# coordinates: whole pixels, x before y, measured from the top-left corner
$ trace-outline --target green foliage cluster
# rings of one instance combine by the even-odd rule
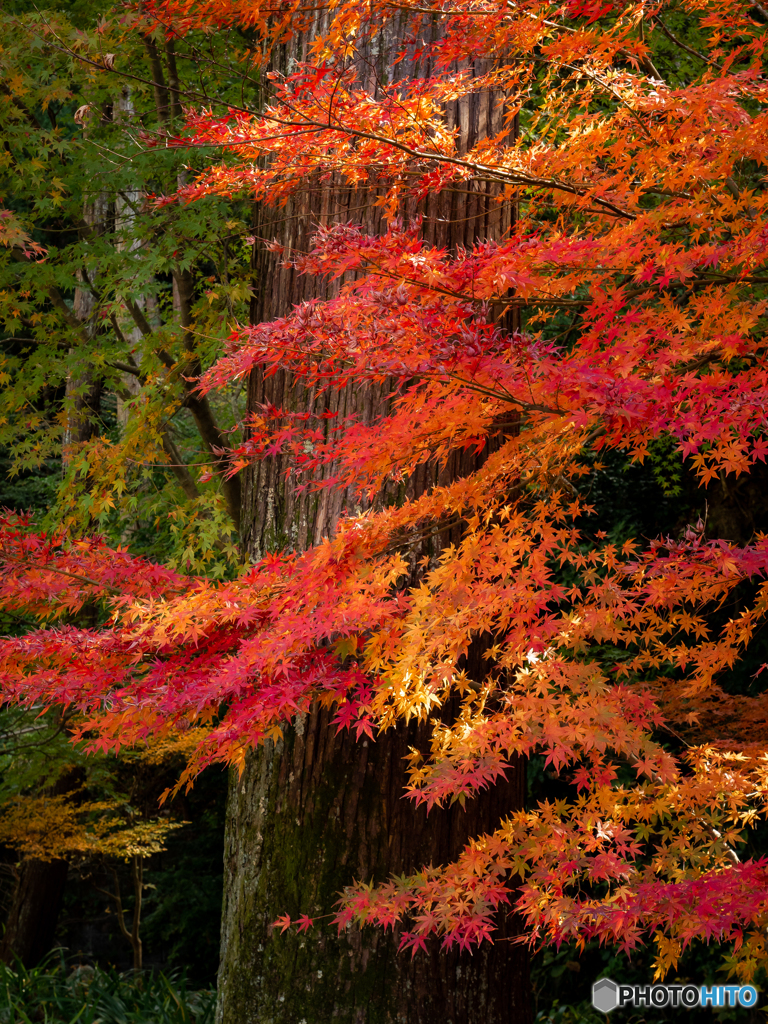
[[[243,200],[157,208],[152,197],[170,192],[208,162],[210,153],[175,149],[166,142],[181,123],[181,104],[247,102],[237,62],[247,40],[237,32],[208,38],[192,33],[173,51],[160,36],[142,36],[129,12],[110,3],[51,0],[44,6],[13,0],[0,10],[0,205],[45,254],[0,238],[0,507],[32,511],[44,528],[106,535],[109,541],[185,569],[219,576],[233,570],[238,537],[210,444],[191,408],[188,379],[215,359],[234,319],[246,320],[251,291],[250,205]],[[161,814],[190,822],[163,852],[148,859],[141,934],[151,961],[187,968],[198,984],[212,982],[217,965],[225,779],[211,774],[188,796],[166,805]],[[62,716],[7,709],[0,712],[0,805],[62,789],[75,800],[116,800],[130,822],[156,819],[160,792],[176,782],[178,763],[144,764],[140,758],[87,757],[70,743],[72,724]],[[128,951],[102,891],[114,888],[106,868],[117,871],[127,916],[134,910],[128,866],[91,861],[71,862],[58,938],[74,950],[87,945],[84,921],[95,935],[92,955],[120,963]],[[212,398],[209,412],[222,438],[243,418],[243,393],[235,390]],[[0,632],[22,634],[31,626],[21,618],[3,615]],[[69,624],[94,626],[106,610],[93,607]],[[178,84],[161,98],[152,83],[163,77]],[[5,864],[18,858],[11,849],[0,852]]]
[[[113,970],[107,971],[87,965],[70,965],[60,953],[58,960],[51,958],[38,967],[28,970],[19,964],[12,966],[0,964],[0,1024],[130,1024],[212,1024],[216,994],[212,990],[188,991],[183,975],[169,977],[162,973],[121,974]]]
[[[129,15],[99,18],[98,5],[81,6],[63,3],[42,13],[33,5],[14,3],[0,14],[0,135],[0,204],[44,252],[44,257],[0,236],[0,418],[0,469],[4,478],[0,505],[42,508],[45,528],[65,527],[72,533],[96,531],[159,560],[215,575],[225,572],[236,552],[236,534],[212,446],[243,418],[242,391],[218,395],[208,403],[215,429],[206,434],[189,401],[189,381],[217,356],[235,318],[246,319],[251,293],[249,203],[228,201],[157,208],[152,197],[172,192],[207,162],[210,154],[174,148],[167,141],[181,121],[181,105],[205,99],[214,107],[245,101],[236,62],[244,40],[224,35],[202,40],[191,35],[176,53],[136,29]],[[179,83],[160,100],[151,83],[161,73]],[[118,62],[113,74],[104,64],[107,57]]]
[[[66,717],[60,714],[47,714],[39,717],[36,712],[13,707],[3,707],[0,711],[0,807],[22,795],[48,789],[56,784],[64,771],[93,771],[92,783],[102,798],[115,796],[114,788],[104,759],[88,761],[82,751],[73,747],[66,729]]]
[[[655,479],[662,491],[665,498],[674,498],[682,494],[685,469],[675,439],[668,435],[664,435],[653,439],[649,446],[649,459]]]

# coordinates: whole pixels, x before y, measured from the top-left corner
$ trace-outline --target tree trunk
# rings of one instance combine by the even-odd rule
[[[27,969],[36,966],[52,948],[69,865],[65,860],[46,861],[35,859],[23,861],[18,869],[18,878],[0,949],[0,959],[11,964],[17,957]]]
[[[74,373],[69,373],[66,385],[67,415],[63,440],[62,457],[65,466],[70,456],[70,446],[76,446],[88,441],[98,432],[97,421],[100,413],[102,385],[89,366],[89,348],[96,344],[97,326],[93,316],[95,299],[92,288],[97,282],[86,277],[87,272],[84,267],[80,274],[82,286],[75,289],[73,312],[76,319],[82,326],[82,366],[77,367]],[[104,193],[98,193],[84,203],[83,223],[97,235],[104,233],[109,212],[109,204]],[[91,275],[95,277],[92,267]]]
[[[324,711],[315,709],[278,743],[266,745],[250,758],[242,777],[232,777],[225,844],[225,891],[219,1021],[244,1024],[320,1024],[330,1020],[361,1024],[465,1024],[496,1022],[522,1024],[529,1019],[527,949],[509,940],[515,931],[512,917],[502,924],[497,942],[470,953],[441,952],[436,941],[427,954],[397,954],[397,935],[352,928],[340,935],[329,921],[320,921],[306,935],[282,934],[269,926],[278,913],[322,915],[332,910],[338,891],[355,879],[381,881],[425,864],[445,862],[459,853],[468,836],[493,828],[502,816],[523,803],[524,770],[512,771],[509,781],[465,806],[428,813],[403,799],[403,758],[420,737],[414,728],[357,743],[347,732],[337,734]]]
[[[322,916],[332,911],[339,892],[352,881],[376,881],[454,859],[470,837],[494,829],[505,815],[524,806],[525,764],[513,764],[508,780],[461,807],[427,812],[403,798],[407,749],[426,739],[426,733],[412,726],[357,743],[348,733],[337,734],[328,712],[315,708],[276,744],[268,744],[249,755],[242,777],[233,772],[230,784],[225,844],[223,921],[217,1024],[396,1024],[527,1024],[532,1018],[527,948],[514,940],[519,926],[514,915],[500,915],[497,941],[471,953],[443,952],[436,940],[427,953],[397,954],[398,934],[352,928],[340,935],[328,919],[319,921],[307,934],[281,933],[270,925],[280,914]],[[244,478],[242,533],[247,550],[254,558],[281,547],[301,549],[332,533],[349,496],[336,490],[297,494],[287,483],[280,458],[252,466]],[[366,191],[310,185],[279,211],[257,210],[256,237],[279,239],[284,258],[307,249],[316,225],[354,220],[373,233],[381,229],[381,213]],[[432,196],[421,210],[403,209],[406,218],[419,212],[428,243],[455,249],[481,238],[501,237],[511,227],[513,210],[493,201],[490,185],[470,182],[462,191]],[[256,371],[249,384],[249,406],[253,411],[266,403],[296,410],[358,412],[370,420],[386,401],[384,392],[351,390],[318,398],[295,386],[286,373],[264,376]],[[297,302],[328,295],[334,286],[295,273],[263,250],[254,250],[253,324],[285,315]],[[471,147],[479,136],[500,131],[503,111],[492,95],[482,94],[453,105],[445,116],[460,127],[463,146]],[[471,470],[468,458],[456,456],[452,470],[441,472],[439,482]],[[414,495],[439,480],[425,471],[408,485]],[[380,47],[374,61],[386,70],[388,47]]]

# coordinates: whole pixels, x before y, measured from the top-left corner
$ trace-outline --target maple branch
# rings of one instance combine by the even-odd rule
[[[182,459],[181,455],[171,437],[168,430],[165,426],[160,433],[162,444],[169,460],[169,465],[187,498],[193,500],[197,498],[200,492],[194,479]]]
[[[49,733],[47,723],[36,724],[19,729],[8,729],[3,732],[1,737],[3,745],[2,750],[4,754],[14,753],[21,750],[34,749],[48,746],[53,738],[57,737],[63,733],[66,726],[66,716],[62,714],[54,731]],[[30,734],[37,734],[44,733],[44,737],[38,741],[22,742],[12,742],[13,738]],[[31,707],[30,711],[38,710],[41,716],[43,712],[38,708]]]
[[[56,285],[48,285],[46,290],[54,306],[60,313],[69,326],[76,330],[86,343],[90,340],[83,323],[75,316],[67,305]]]
[[[143,337],[150,337],[154,332],[144,313],[138,305],[128,296],[124,296],[123,300],[129,311],[133,320]]]
[[[516,397],[504,387],[498,390],[476,383],[461,377],[457,374],[446,372],[445,376],[460,383],[468,389],[495,399],[502,401],[506,404],[512,404],[525,411],[538,412],[558,417],[563,415],[563,411],[556,408],[522,400]],[[440,380],[439,376],[432,377],[424,373],[421,378]]]
[[[713,66],[722,72],[722,66],[717,62],[712,59],[707,57],[685,43],[674,35],[668,27],[664,23],[658,14],[652,14],[651,19],[661,28],[663,32],[677,47],[702,61],[707,64]]]
[[[154,332],[143,311],[129,296],[124,296],[123,300],[131,315],[137,328],[144,338],[152,337]],[[59,292],[53,301],[71,325],[79,329],[85,341],[90,341],[82,323],[70,311]],[[165,367],[171,370],[176,364],[170,355],[162,348],[152,348]],[[130,347],[117,322],[116,316],[111,311],[110,321],[119,340],[128,350]],[[100,291],[90,282],[86,270],[82,267],[82,272],[89,289],[97,300],[101,301]],[[88,238],[93,237],[94,233],[92,226],[81,220],[79,227],[80,231]]]
[[[97,588],[119,596],[123,592],[117,588],[80,574],[76,574],[63,570],[57,568],[47,564],[45,570],[74,579],[79,582],[85,583]],[[41,567],[39,564],[28,560],[15,558],[0,551],[0,564],[10,562],[27,567],[36,569],[39,573]]]
[[[169,459],[169,466],[186,496],[191,500],[197,498],[200,492],[181,455],[172,439],[167,425],[162,425],[159,431],[161,442],[164,450]],[[147,379],[135,362],[127,363],[112,360],[109,365],[114,368],[134,376],[143,384]],[[125,340],[120,331],[113,313],[111,317],[113,327],[121,341],[125,344]]]
[[[192,412],[203,439],[211,449],[211,443],[222,448],[226,447],[225,440],[213,421],[207,398],[200,399],[194,391],[190,383],[182,374],[186,395],[185,404]],[[199,496],[199,491],[193,478],[184,465],[179,452],[168,434],[167,427],[160,430],[161,442],[170,462],[173,473],[186,496],[191,500]],[[239,509],[240,487],[236,477],[234,486],[227,478],[223,478],[222,486],[231,516],[239,533]],[[140,307],[130,297],[125,296],[124,301],[136,325],[143,337],[150,337],[155,333]],[[111,365],[144,381],[145,377],[136,365],[112,361]],[[163,348],[156,348],[155,353],[169,370],[177,366],[174,360]],[[127,346],[127,342],[118,325],[114,312],[109,317],[119,340]],[[70,312],[59,295],[59,300],[69,319],[82,331],[82,325]],[[188,310],[192,294],[186,291],[185,296]],[[91,285],[91,289],[97,297],[98,293]]]
[[[432,292],[476,304],[479,300],[473,295],[453,290],[437,284],[408,277],[401,273],[385,270],[371,258],[365,257],[360,262],[361,268],[367,270],[372,269],[376,275],[407,284],[425,291]],[[560,299],[532,296],[527,298],[491,295],[481,300],[490,304],[506,303],[502,313],[494,319],[500,320],[508,308],[523,308],[543,306],[552,306],[556,308],[571,308],[579,306],[588,305],[591,299]],[[643,288],[636,291],[637,294],[647,289]]]
[[[590,189],[570,185],[553,178],[547,179],[516,172],[502,172],[497,168],[445,154],[419,150],[389,137],[342,125],[336,126],[304,117],[287,103],[285,107],[302,118],[300,122],[287,121],[272,114],[264,113],[260,115],[263,119],[293,129],[304,126],[321,131],[329,130],[388,145],[418,159],[446,163],[486,174],[489,181],[544,188],[579,196],[588,195]],[[91,67],[161,89],[165,89],[165,83],[111,68],[90,59],[62,44],[58,48]],[[201,99],[253,117],[253,110],[234,104],[216,100],[194,90],[186,90],[186,94]],[[600,197],[593,197],[593,201],[598,205],[625,219],[635,220],[637,216]],[[194,144],[174,142],[167,148],[194,148]],[[243,143],[222,143],[222,148],[232,148]],[[636,118],[636,113],[629,108]]]
[[[409,529],[406,537],[394,538],[378,552],[379,555],[395,553],[405,547],[412,546],[434,537],[467,521],[460,513],[438,524],[428,527],[420,531],[413,529]]]
[[[239,534],[241,527],[241,486],[238,474],[228,475],[229,468],[226,456],[219,453],[229,448],[226,438],[217,425],[207,396],[201,395],[196,386],[196,380],[203,372],[195,350],[192,312],[193,288],[191,274],[186,270],[174,270],[173,275],[180,301],[181,322],[186,358],[186,362],[179,372],[186,391],[186,405],[194,417],[200,435],[213,457],[216,471],[228,511]]]
[[[722,839],[722,833],[703,818],[695,816],[695,820],[702,825],[711,838],[718,842]],[[741,861],[737,853],[730,844],[724,843],[723,846],[725,854],[733,865],[739,865]],[[634,767],[641,762],[641,758],[637,755],[628,754],[626,760]],[[664,785],[663,780],[659,777],[657,773],[651,773],[651,777],[657,784]],[[672,730],[666,729],[674,735]]]
[[[422,151],[391,138],[340,124],[336,127],[330,122],[319,122],[304,117],[286,102],[286,107],[302,119],[299,123],[279,118],[273,114],[261,113],[261,118],[294,130],[306,124],[307,130],[332,131],[340,132],[354,137],[384,143],[419,159],[455,165],[489,176],[486,180],[496,183],[507,183],[548,189],[578,196],[588,195],[590,190],[551,178],[542,178],[517,172],[504,172],[490,166],[431,151]],[[58,48],[91,67],[146,84],[161,92],[166,89],[163,77],[150,79],[113,68],[92,60],[72,50],[60,40],[61,44]],[[185,94],[253,117],[252,109],[216,100],[202,93],[187,89]],[[562,66],[579,73],[583,72],[588,79],[593,80],[613,94],[635,117],[645,133],[649,132],[632,107],[605,84],[585,70],[563,64]],[[638,216],[603,198],[594,196],[593,203],[621,218],[635,220]],[[171,148],[194,148],[194,144],[173,142],[169,145],[166,138],[166,147]],[[231,143],[232,148],[244,142]],[[230,148],[223,142],[222,148]]]
[[[147,379],[145,376],[137,366],[122,362],[112,360],[108,365],[113,368],[133,376],[143,382]]]
[[[430,162],[445,163],[488,175],[488,180],[498,183],[504,183],[543,188],[578,196],[589,195],[590,189],[571,185],[553,178],[543,178],[518,172],[504,172],[489,165],[444,154],[420,150],[392,138],[341,124],[335,126],[329,123],[316,121],[303,115],[285,100],[284,106],[301,119],[297,122],[290,122],[267,113],[260,115],[263,119],[290,127],[311,126],[320,131],[332,131],[353,137],[381,143],[390,146],[418,159]],[[617,215],[630,220],[638,219],[635,215],[600,197],[591,197],[598,206],[604,206]],[[237,143],[223,144],[223,148],[233,148]]]

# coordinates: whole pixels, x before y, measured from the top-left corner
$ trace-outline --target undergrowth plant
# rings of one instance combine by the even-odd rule
[[[120,973],[115,970],[69,963],[60,950],[57,956],[48,957],[39,967],[28,969],[18,962],[11,966],[0,963],[0,1024],[141,1024],[212,1024],[215,1002],[214,990],[188,991],[183,975],[143,972]]]

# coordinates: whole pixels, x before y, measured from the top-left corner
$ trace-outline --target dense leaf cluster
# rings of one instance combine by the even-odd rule
[[[148,408],[137,436],[161,446],[169,408],[151,396],[169,392],[192,413],[233,523],[242,468],[276,456],[310,493],[344,490],[357,504],[332,534],[305,552],[274,552],[227,581],[157,564],[98,538],[76,539],[61,525],[45,534],[9,513],[0,529],[0,596],[6,609],[41,620],[41,628],[0,644],[0,681],[9,700],[76,706],[94,748],[106,750],[203,727],[186,778],[213,761],[242,766],[246,751],[318,702],[334,708],[336,726],[370,737],[414,719],[431,724],[430,747],[411,752],[409,793],[429,805],[469,799],[504,776],[515,757],[538,758],[562,780],[564,795],[509,814],[492,833],[473,838],[456,860],[375,886],[363,882],[345,891],[335,921],[401,928],[401,946],[418,952],[431,934],[463,949],[492,938],[496,916],[514,902],[537,940],[612,943],[626,950],[655,937],[659,976],[675,966],[693,939],[733,943],[728,970],[750,978],[765,956],[768,868],[764,857],[742,859],[746,835],[766,813],[766,697],[731,684],[751,658],[768,606],[768,539],[706,514],[710,488],[761,479],[767,451],[765,332],[768,249],[766,37],[763,21],[729,0],[684,0],[673,13],[645,0],[622,5],[462,2],[391,4],[351,0],[331,6],[302,63],[271,79],[270,103],[255,112],[244,99],[174,114],[169,90],[159,132],[138,135],[141,160],[218,149],[226,159],[167,182],[136,247],[156,246],[159,262],[129,261],[115,226],[109,252],[89,229],[81,236],[75,289],[115,262],[103,294],[88,290],[119,340],[127,309],[142,338],[139,373]],[[274,323],[236,325],[220,358],[202,358],[191,255],[180,258],[153,235],[163,218],[202,218],[224,200],[248,196],[279,208],[310,186],[332,181],[369,192],[389,227],[374,236],[351,224],[320,225],[310,253],[274,252],[290,270],[339,283]],[[302,6],[159,0],[141,6],[139,29],[173,49],[195,31],[243,24],[265,41],[245,57],[248,83],[267,69],[270,47],[305,25]],[[593,527],[605,465],[649,459],[668,497],[685,481],[692,519],[678,531],[649,538]],[[481,192],[488,203],[515,208],[508,237],[450,251],[423,240],[431,195]],[[251,373],[284,374],[327,404],[306,411],[272,406],[255,413],[235,440],[209,425],[213,399]],[[84,442],[68,457],[98,518],[124,485],[116,467],[137,456],[130,421],[118,444]],[[63,430],[83,411],[100,347],[68,344],[60,365],[92,355],[55,378],[65,388]],[[469,101],[500,106],[500,130],[466,143],[446,112]],[[180,306],[178,332],[135,315],[139,295],[158,294],[162,274],[171,274]],[[364,84],[364,54],[384,44],[394,17],[410,27],[387,80]],[[375,415],[338,415],[338,394],[375,385],[389,397]],[[9,218],[8,247],[47,281],[48,265]],[[472,471],[453,476],[441,472],[459,449],[477,456]],[[120,56],[86,56],[94,75],[121,74]],[[91,625],[53,620],[78,615],[88,603],[104,608],[104,620]],[[18,451],[47,453],[35,419]],[[469,670],[468,653],[482,641],[482,667]],[[418,494],[407,489],[416,473],[430,481]]]

